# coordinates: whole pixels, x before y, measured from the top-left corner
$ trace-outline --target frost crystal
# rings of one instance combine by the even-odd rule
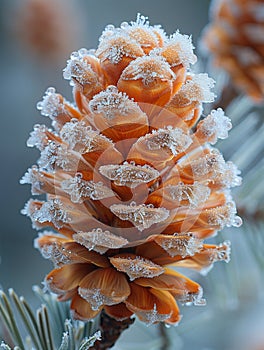
[[[230,260],[231,248],[231,242],[229,241],[225,241],[219,245],[215,251],[215,254],[214,261],[225,261],[227,264]]]
[[[206,301],[203,297],[203,290],[200,286],[199,289],[197,293],[191,293],[185,292],[187,293],[178,299],[181,303],[182,303],[186,305],[192,305],[192,304],[196,306],[204,306],[206,305]]]
[[[182,87],[180,92],[181,92],[184,97],[191,101],[208,102],[213,102],[215,98],[215,94],[210,91],[214,86],[214,82],[215,83],[213,79],[208,77],[208,76],[205,72],[204,74],[200,74],[194,75],[191,76],[191,79],[188,79],[184,85]]]
[[[193,52],[194,47],[192,43],[191,37],[187,35],[183,35],[178,31],[172,35],[171,36],[165,45],[165,49],[170,48],[173,50],[171,55],[172,62],[170,59],[169,63],[173,66],[177,66],[176,65],[182,64],[188,67],[189,67],[190,64],[194,64],[197,60],[196,54],[195,56]],[[175,59],[176,58],[176,62],[173,62]]]
[[[173,80],[175,77],[175,75],[171,69],[170,66],[162,56],[153,55],[147,56],[140,57],[131,62],[127,68],[123,72],[120,78],[122,80],[137,80],[141,79],[145,85],[149,85],[157,80],[157,79],[166,81],[169,80]]]
[[[82,179],[82,174],[76,174],[75,177],[65,180],[61,182],[61,187],[64,191],[70,195],[73,203],[82,203],[84,200],[89,198],[93,200],[98,200],[111,197],[114,195],[113,191],[104,185],[100,182],[96,183],[93,181],[87,181]]]
[[[191,185],[187,185],[183,183],[180,183],[174,186],[171,185],[163,188],[163,190],[168,197],[175,201],[180,202],[187,202],[187,206],[191,208],[193,208],[197,207],[203,203],[208,199],[210,194],[210,190],[207,186],[203,184],[198,182],[195,182]],[[185,203],[181,204],[185,205]]]
[[[169,217],[169,210],[162,208],[156,208],[151,205],[136,205],[133,201],[130,205],[116,204],[112,205],[110,208],[111,211],[122,220],[127,220],[134,224],[138,229],[138,230],[142,231],[147,228],[151,227],[153,224],[162,222]]]
[[[113,305],[121,303],[118,301],[113,300],[116,298],[111,298],[102,293],[101,289],[97,288],[90,288],[92,289],[83,288],[79,287],[78,290],[79,295],[88,302],[91,306],[92,310],[96,311],[97,310],[103,305]]]
[[[41,153],[41,155],[38,161],[39,166],[44,169],[48,171],[53,171],[55,167],[57,159],[57,157],[59,146],[57,143],[53,142],[49,142],[49,143]]]
[[[80,244],[86,247],[87,249],[96,251],[100,253],[100,254],[104,254],[108,249],[117,249],[122,247],[127,244],[128,244],[128,241],[124,238],[120,236],[118,236],[108,231],[103,231],[102,229],[98,228],[88,232],[79,232],[73,235],[73,239]]]
[[[115,266],[118,271],[125,272],[129,277],[131,281],[132,281],[137,278],[152,278],[156,276],[158,276],[164,273],[164,269],[159,265],[156,264],[149,260],[139,257],[132,258],[130,257],[124,257],[120,256],[122,257],[114,257],[110,258],[110,262],[111,262],[113,266]]]
[[[186,235],[176,233],[172,236],[167,236],[163,235],[154,239],[156,243],[160,245],[169,255],[173,257],[179,255],[183,258],[187,257],[188,256],[193,256],[193,255],[201,250],[203,246],[202,240],[201,240],[190,234],[184,234]]]
[[[147,147],[151,150],[155,151],[165,147],[169,148],[173,155],[175,156],[178,154],[183,152],[191,145],[192,141],[191,137],[183,132],[181,128],[174,128],[168,127],[167,129],[163,129],[153,130],[151,135],[147,135],[146,138]]]
[[[34,211],[31,215],[33,221],[36,221],[40,223],[51,222],[53,223],[56,228],[60,228],[65,223],[69,223],[71,220],[64,205],[60,199],[56,198],[55,198],[43,203],[40,209]]]
[[[206,138],[209,138],[211,144],[215,144],[216,143],[218,138],[223,139],[227,138],[228,136],[228,132],[232,127],[231,120],[227,117],[225,116],[224,111],[220,108],[216,109],[218,110],[212,110],[210,114],[203,120],[199,126],[199,131],[201,131]]]
[[[226,164],[223,157],[220,152],[216,149],[212,149],[209,154],[207,154],[202,158],[200,158],[191,162],[191,165],[194,176],[201,176],[205,175],[209,173],[212,173],[212,179],[216,179],[219,175],[224,173],[226,168]]]
[[[43,257],[52,261],[55,266],[58,267],[62,265],[69,264],[71,263],[71,256],[70,252],[66,250],[60,242],[49,242],[49,244],[41,245],[41,247],[38,243],[38,239],[35,239],[34,243],[34,247],[38,249]],[[54,233],[51,233],[47,232],[47,234],[52,234],[54,237]],[[60,237],[59,234],[58,237]]]
[[[37,109],[41,111],[41,115],[51,117],[49,118],[53,119],[57,116],[62,113],[65,113],[65,109],[61,95],[57,94],[55,88],[51,87],[47,89],[42,101],[37,103]]]
[[[66,171],[73,171],[77,169],[78,168],[79,158],[70,150],[68,150],[66,146],[55,142],[50,142],[41,153],[41,155],[38,161],[39,166],[43,169],[47,170],[48,171],[53,171],[57,165]]]
[[[101,135],[96,131],[92,130],[90,126],[88,126],[83,122],[79,122],[73,119],[71,122],[65,123],[60,132],[60,138],[64,141],[69,145],[71,149],[77,152],[83,153],[87,153],[92,151],[96,151],[100,146],[100,143],[105,142],[111,143],[112,142],[102,135]]]
[[[133,111],[137,112],[142,114],[142,112],[137,104],[132,100],[124,93],[118,91],[117,87],[109,85],[107,89],[101,92],[94,96],[92,100],[90,101],[89,106],[92,112],[96,114],[103,114],[104,117],[111,120],[117,115],[121,115],[124,116],[128,115]]]
[[[113,181],[116,185],[121,186],[128,186],[133,188],[142,183],[147,183],[159,177],[159,172],[150,166],[146,165],[142,166],[131,163],[126,162],[122,165],[106,165],[99,168],[100,173],[109,179]]]
[[[32,185],[31,189],[32,195],[37,195],[43,193],[42,188],[42,187],[44,183],[44,178],[43,174],[40,173],[37,167],[38,166],[31,166],[33,167],[28,169],[28,170],[21,179],[20,182],[20,184],[30,184]]]
[[[78,51],[71,54],[70,60],[67,61],[67,65],[66,67],[63,71],[63,75],[64,79],[69,80],[75,79],[81,84],[87,84],[87,83],[91,84],[96,82],[97,78],[95,73],[92,69],[92,66],[85,59],[86,56],[90,55],[90,52],[87,50],[82,48]]]
[[[125,57],[133,58],[134,59],[144,54],[144,52],[138,43],[126,33],[120,30],[113,27],[108,26],[104,32],[99,40],[100,41],[99,46],[95,54],[103,61],[109,60],[113,64],[117,64]]]
[[[48,145],[49,139],[46,133],[47,129],[48,128],[44,125],[42,125],[36,124],[33,129],[33,130],[30,134],[30,136],[28,140],[27,141],[27,146],[30,147],[36,147],[40,150],[42,150]]]
[[[143,318],[145,322],[149,325],[161,322],[163,322],[167,319],[171,317],[172,313],[172,312],[168,314],[161,314],[158,312],[156,304],[154,304],[154,306],[152,310],[148,311],[143,311],[137,310],[137,314]]]
[[[149,25],[149,22],[146,17],[139,14],[138,14],[135,22],[132,21],[130,26],[126,21],[121,24],[121,28],[132,38],[136,40],[140,45],[143,48],[150,48],[154,46],[155,47],[159,46],[158,38],[155,32],[156,28]]]
[[[220,180],[226,187],[229,187],[240,186],[242,182],[242,177],[238,176],[241,172],[233,162],[229,161],[225,163],[226,164],[224,173],[221,175]]]
[[[220,227],[221,229],[225,227],[225,226],[230,227],[232,226],[239,227],[242,225],[242,221],[240,217],[236,215],[236,208],[235,204],[232,200],[231,202],[225,204],[225,205],[209,209],[204,210],[208,216],[208,221],[210,225]]]

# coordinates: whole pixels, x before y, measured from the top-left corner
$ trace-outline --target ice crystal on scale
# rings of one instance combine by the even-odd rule
[[[64,76],[73,88],[75,104],[71,104],[52,88],[48,89],[43,99],[37,106],[42,115],[51,118],[53,130],[41,125],[36,125],[28,141],[28,146],[37,148],[42,152],[37,165],[28,170],[20,182],[32,184],[32,194],[47,193],[47,201],[30,200],[23,211],[38,229],[49,226],[60,234],[51,231],[39,236],[35,244],[44,257],[53,261],[55,267],[45,279],[47,288],[59,295],[61,300],[71,299],[71,307],[74,317],[84,320],[93,319],[101,310],[117,320],[124,320],[135,314],[147,324],[162,322],[169,324],[177,324],[181,318],[177,302],[199,305],[205,304],[199,284],[177,272],[177,267],[191,268],[203,272],[208,271],[216,261],[229,261],[230,245],[208,245],[203,240],[214,235],[225,226],[238,226],[242,223],[236,215],[236,209],[229,190],[240,183],[239,172],[233,163],[225,161],[220,152],[211,146],[220,138],[226,138],[231,127],[230,121],[221,109],[213,110],[200,121],[204,103],[212,102],[215,96],[211,89],[215,82],[205,74],[195,74],[190,70],[196,59],[190,37],[177,32],[169,37],[160,26],[153,26],[140,14],[135,22],[121,24],[119,28],[109,25],[102,34],[97,51],[82,49],[72,54],[64,71]]]

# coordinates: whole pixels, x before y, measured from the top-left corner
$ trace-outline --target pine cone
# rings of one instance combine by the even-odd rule
[[[66,0],[23,0],[18,5],[16,12],[15,29],[17,36],[22,46],[33,55],[37,56],[38,60],[45,61],[49,63],[59,63],[68,56],[74,47],[74,43],[78,40],[78,36],[80,29],[80,16],[78,16],[76,6],[72,6],[70,2]],[[75,24],[69,27],[69,23],[73,23]]]
[[[196,61],[190,38],[177,32],[169,38],[159,26],[151,26],[144,17],[138,16],[137,21],[130,24],[122,23],[121,27],[107,26],[100,39],[97,51],[80,50],[73,53],[64,71],[64,77],[70,80],[76,105],[72,105],[52,88],[48,89],[43,99],[37,106],[43,116],[51,117],[53,130],[43,125],[36,125],[28,141],[28,146],[35,146],[42,152],[37,165],[28,170],[21,182],[32,184],[32,194],[47,194],[47,201],[31,199],[22,212],[30,217],[35,228],[41,229],[47,226],[59,232],[45,231],[36,240],[36,246],[45,258],[50,259],[56,266],[45,279],[46,287],[59,295],[59,300],[71,300],[71,308],[75,319],[91,320],[102,311],[118,321],[126,320],[135,314],[145,323],[156,323],[160,321],[170,324],[179,323],[180,314],[177,302],[203,305],[202,289],[200,285],[170,267],[184,267],[206,272],[217,260],[229,261],[230,246],[228,242],[219,245],[205,244],[202,240],[213,235],[225,226],[239,226],[242,220],[236,216],[236,209],[229,190],[233,186],[239,185],[240,179],[235,165],[225,161],[219,151],[211,146],[219,138],[225,138],[232,125],[221,109],[212,112],[197,124],[202,111],[202,102],[210,102],[215,98],[210,89],[214,82],[205,74],[192,74],[188,66]]]
[[[263,101],[264,95],[264,42],[263,38],[264,28],[264,16],[263,14],[264,0],[218,0],[212,2],[211,9],[211,22],[206,28],[202,36],[202,47],[203,47],[212,54],[215,64],[225,70],[230,76],[232,81],[238,90],[242,91],[258,102]]]

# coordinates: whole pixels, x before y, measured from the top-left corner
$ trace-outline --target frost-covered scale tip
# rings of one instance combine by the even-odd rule
[[[240,227],[242,224],[242,219],[238,216],[235,214],[237,213],[235,203],[231,201],[225,204],[225,205],[209,209],[206,209],[205,212],[208,216],[209,223],[214,226],[220,227],[221,229],[225,227],[225,226],[229,227],[233,226],[236,227]]]
[[[119,256],[115,256],[110,259],[111,264],[115,266],[118,271],[125,272],[129,277],[131,282],[132,281],[138,278],[152,278],[160,275],[164,272],[164,268],[154,263],[150,260],[137,256],[133,257],[127,256],[129,257],[123,256],[125,257]]]
[[[77,232],[77,233],[73,235],[74,240],[80,244],[84,246],[89,250],[93,250],[99,252],[100,254],[104,254],[108,249],[115,249],[120,248],[128,244],[128,240],[120,236],[118,236],[114,234],[107,230],[105,231],[99,228],[95,229],[91,230],[93,231],[85,232]]]
[[[199,126],[199,130],[207,137],[210,139],[210,143],[214,144],[216,143],[218,138],[222,139],[226,139],[228,136],[228,132],[232,127],[231,119],[226,116],[225,117],[224,111],[220,108],[216,109],[218,110],[212,110],[210,114],[201,122]]]
[[[149,149],[154,151],[165,147],[169,148],[173,155],[175,156],[180,153],[188,149],[192,142],[192,140],[190,136],[183,132],[183,130],[179,128],[168,127],[167,129],[163,129],[153,130],[151,135],[145,135],[147,146]]]
[[[55,227],[59,228],[65,223],[70,223],[71,219],[68,213],[67,209],[64,204],[60,199],[56,198],[55,199],[51,199],[46,202],[42,202],[42,206],[39,209],[35,210],[31,213],[26,213],[26,211],[23,211],[23,215],[24,214],[30,215],[33,221],[40,223],[50,222],[54,224]]]
[[[114,195],[113,191],[106,186],[101,182],[87,181],[82,179],[82,174],[76,174],[75,177],[70,178],[61,182],[61,188],[68,194],[69,194],[73,203],[82,203],[84,200],[89,198],[93,200],[98,200],[111,197]]]
[[[130,205],[118,204],[113,204],[110,208],[111,211],[122,220],[127,220],[134,224],[137,228],[141,231],[148,228],[157,223],[160,223],[166,220],[169,216],[169,210],[162,208],[156,208],[152,205],[146,205],[142,204],[138,205],[132,201]]]
[[[142,80],[143,84],[147,86],[158,80],[165,81],[171,81],[175,79],[175,73],[171,70],[170,66],[163,57],[156,55],[146,56],[140,57],[131,62],[129,66],[124,70],[119,80]]]
[[[28,169],[28,170],[21,179],[20,182],[20,184],[29,184],[33,185],[31,187],[32,196],[33,195],[41,194],[43,192],[42,189],[44,179],[44,175],[40,173],[37,166],[31,166],[33,167]]]
[[[214,87],[215,82],[213,79],[208,77],[208,74],[204,73],[202,74],[190,75],[188,80],[186,82],[182,87],[181,92],[185,97],[191,101],[197,101],[209,103],[209,102],[213,102],[215,98],[215,94],[210,89]]]
[[[67,66],[65,67],[63,71],[63,75],[64,79],[69,80],[75,78],[79,80],[81,84],[82,84],[86,83],[85,76],[86,71],[92,71],[92,68],[90,64],[86,61],[85,61],[84,57],[89,55],[90,53],[87,49],[83,48],[75,52],[72,53],[70,58],[67,62]]]
[[[65,108],[63,103],[63,99],[61,95],[57,94],[55,88],[51,87],[47,89],[42,101],[38,102],[37,105],[37,109],[40,110],[41,114],[44,116],[51,117],[49,118],[54,119],[58,114],[63,113],[65,112]]]
[[[116,185],[123,186],[128,186],[133,188],[142,183],[147,183],[156,179],[160,176],[159,172],[152,167],[148,165],[141,166],[136,164],[132,163],[125,162],[124,164],[120,165],[111,165],[111,164],[103,166],[99,168],[100,173],[109,179],[115,182]]]
[[[174,233],[174,234],[170,236],[166,235],[159,236],[154,239],[157,244],[159,245],[172,257],[179,255],[183,258],[194,255],[201,250],[203,246],[203,242],[202,241],[191,234],[184,234]]]
[[[159,50],[154,50],[154,52],[160,51],[162,56],[165,58],[172,68],[181,64],[188,68],[190,64],[195,64],[197,60],[196,56],[193,52],[194,46],[193,46],[191,37],[187,35],[183,35],[178,31],[177,31],[167,39],[165,41],[164,47]]]
[[[94,96],[92,100],[90,101],[89,106],[92,112],[96,114],[101,112],[107,119],[112,119],[117,113],[121,115],[128,115],[131,110],[135,110],[142,113],[140,109],[137,104],[133,100],[129,98],[127,94],[119,91],[116,86],[112,86],[108,86],[106,90],[102,91]]]
[[[193,208],[197,207],[206,201],[209,197],[211,191],[210,190],[207,186],[203,184],[196,181],[191,185],[187,185],[183,183],[180,183],[174,186],[172,185],[167,186],[163,188],[164,193],[168,196],[173,200],[179,202],[187,202],[188,207]]]

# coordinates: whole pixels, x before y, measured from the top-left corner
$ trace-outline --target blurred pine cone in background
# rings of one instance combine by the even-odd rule
[[[36,241],[36,246],[45,258],[51,259],[56,268],[48,274],[45,281],[47,288],[59,295],[60,300],[71,300],[71,308],[75,317],[84,320],[92,319],[103,310],[106,314],[118,320],[124,320],[135,314],[146,323],[164,322],[174,324],[181,320],[177,302],[203,305],[202,289],[199,285],[172,268],[183,267],[206,273],[216,261],[228,261],[230,251],[229,242],[217,245],[203,243],[205,239],[215,234],[225,226],[240,226],[241,220],[236,214],[236,208],[229,189],[240,184],[239,172],[233,162],[226,162],[220,152],[209,144],[215,144],[218,138],[226,138],[231,127],[230,121],[221,109],[214,110],[199,123],[203,102],[213,102],[214,94],[210,91],[214,82],[205,74],[193,74],[188,67],[196,61],[190,38],[177,32],[169,37],[160,26],[151,26],[143,16],[138,16],[136,22],[122,23],[119,29],[109,24],[101,36],[98,49],[90,51],[83,49],[73,53],[64,71],[64,78],[70,80],[76,105],[69,104],[53,87],[48,89],[43,99],[37,106],[43,116],[51,117],[53,130],[43,125],[36,125],[28,141],[28,146],[35,146],[42,152],[37,165],[30,168],[20,182],[32,184],[32,194],[47,194],[47,201],[30,199],[22,212],[31,218],[34,227],[38,229],[49,226],[60,234],[45,230]]]
[[[214,0],[211,5],[211,9],[210,13],[211,21],[205,29],[203,33],[202,42],[202,47],[212,55],[212,59],[216,65],[228,72],[232,82],[238,90],[248,95],[256,101],[259,102],[263,101],[264,91],[264,0]]]
[[[81,18],[77,8],[76,3],[65,0],[22,0],[14,10],[15,24],[13,29],[15,32],[17,40],[22,48],[30,54],[34,56],[39,60],[51,64],[57,64],[66,59],[75,46],[79,41],[78,37],[80,33],[81,23]]]

